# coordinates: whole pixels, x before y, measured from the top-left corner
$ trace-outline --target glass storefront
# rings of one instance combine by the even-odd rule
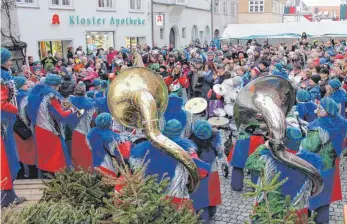
[[[132,47],[136,47],[137,44],[144,44],[145,42],[145,38],[143,37],[126,37],[125,40],[126,46],[124,47],[128,48]]]
[[[63,41],[59,40],[57,41],[42,41],[38,42],[39,48],[39,55],[41,59],[47,56],[47,52],[50,51],[53,55],[57,52],[59,53],[63,53]]]
[[[114,47],[114,32],[94,32],[90,31],[92,32],[86,32],[86,38],[87,48],[87,52],[90,53],[95,51],[99,48],[104,48],[102,49],[106,50],[110,47]]]

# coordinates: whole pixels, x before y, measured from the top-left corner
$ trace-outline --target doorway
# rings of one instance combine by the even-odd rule
[[[174,48],[176,45],[176,34],[173,26],[170,30],[169,40],[170,46],[172,44]]]

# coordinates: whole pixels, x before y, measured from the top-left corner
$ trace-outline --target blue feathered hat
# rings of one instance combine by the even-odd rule
[[[193,126],[193,131],[194,135],[200,139],[205,140],[206,140],[212,137],[212,127],[207,121],[203,120],[198,120]]]
[[[62,82],[62,80],[60,76],[55,74],[48,74],[45,78],[44,82],[46,85],[55,86],[60,85]]]
[[[293,150],[298,151],[302,140],[303,138],[303,136],[300,130],[300,129],[292,127],[288,127],[286,130],[286,138],[284,142],[284,145],[289,149]]]
[[[334,89],[339,89],[340,88],[342,84],[341,83],[338,79],[333,79],[329,81],[328,84]]]
[[[179,137],[181,134],[183,130],[181,123],[177,120],[176,119],[172,119],[172,120],[167,121],[162,132],[163,134],[164,135],[170,138]]]
[[[102,82],[100,79],[95,79],[93,83],[95,87],[96,86],[101,86]]]
[[[311,97],[308,91],[300,89],[297,93],[296,96],[297,100],[301,102],[308,102],[311,98]]]
[[[1,65],[5,64],[9,59],[10,61],[10,59],[12,55],[10,51],[8,49],[4,48],[1,47]]]
[[[28,80],[24,77],[20,76],[16,76],[15,78],[14,76],[14,80],[16,88],[16,89],[20,89],[27,81]]]
[[[112,122],[112,118],[111,114],[107,113],[102,113],[100,114],[99,114],[95,120],[96,127],[104,129],[109,129],[111,126]]]
[[[320,102],[320,104],[328,114],[334,117],[338,115],[339,108],[338,107],[338,106],[334,100],[330,98],[323,98]]]

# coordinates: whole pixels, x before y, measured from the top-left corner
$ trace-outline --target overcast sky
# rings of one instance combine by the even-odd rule
[[[306,5],[311,6],[339,6],[341,2],[341,0],[304,0],[302,1],[306,3]]]

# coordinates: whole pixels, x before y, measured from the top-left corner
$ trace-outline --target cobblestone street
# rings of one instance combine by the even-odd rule
[[[231,190],[230,183],[230,174],[227,179],[222,176],[220,171],[221,184],[221,188],[223,200],[223,204],[218,207],[216,215],[210,223],[213,224],[221,224],[234,223],[241,224],[249,220],[249,215],[252,211],[253,199],[245,199],[242,195],[246,192],[250,191],[250,188],[244,187],[244,190],[241,192],[236,192]],[[341,160],[340,164],[340,168],[341,182],[343,194],[343,201],[336,202],[331,205],[330,210],[330,224],[343,224],[343,205],[347,203],[347,158],[345,155]],[[249,176],[246,177],[249,178]]]

